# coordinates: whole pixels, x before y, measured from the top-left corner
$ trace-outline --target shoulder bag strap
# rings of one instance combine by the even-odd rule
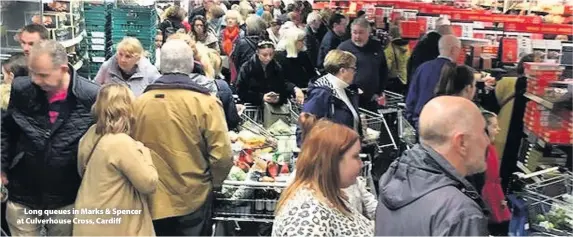
[[[85,173],[85,169],[86,170],[88,166],[91,161],[91,160],[93,153],[95,150],[100,141],[103,137],[105,135],[100,136],[96,141],[96,142],[92,148],[88,156],[88,161],[85,167],[84,168],[83,172],[81,176],[83,176],[83,173]]]

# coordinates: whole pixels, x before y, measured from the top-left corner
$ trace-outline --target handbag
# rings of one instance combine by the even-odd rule
[[[265,102],[263,106],[263,127],[268,128],[273,124],[279,120],[279,119],[284,121],[282,122],[288,123],[288,122],[290,118],[290,105],[287,103],[280,105],[274,104],[270,104],[266,102]]]

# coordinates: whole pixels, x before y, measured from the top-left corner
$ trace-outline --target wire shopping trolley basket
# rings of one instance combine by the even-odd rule
[[[398,147],[393,136],[391,134],[390,129],[383,115],[365,109],[359,108],[359,111],[362,124],[362,130],[364,138],[363,140],[366,145],[375,144],[380,152],[387,147],[393,147],[394,149],[398,149]],[[391,143],[383,144],[381,138],[383,137],[389,137]]]
[[[273,222],[275,207],[282,192],[286,187],[286,182],[268,182],[246,181],[235,181],[225,180],[223,184],[222,191],[216,193],[215,206],[213,220],[223,221],[266,222]]]
[[[518,173],[514,174],[521,183],[521,191],[517,194],[527,203],[527,216],[529,231],[544,235],[573,236],[573,173],[564,170],[558,167],[555,167],[528,174]]]

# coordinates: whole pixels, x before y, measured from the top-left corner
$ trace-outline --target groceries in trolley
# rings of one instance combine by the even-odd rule
[[[517,179],[525,183],[521,191],[517,192],[519,197],[527,203],[529,226],[529,232],[534,232],[552,235],[565,236],[573,236],[573,173],[561,170],[558,166],[547,169],[531,173],[530,174],[516,173]]]
[[[229,220],[248,221],[269,222],[273,220],[276,203],[291,174],[293,153],[296,148],[296,142],[294,136],[294,127],[279,120],[267,130],[262,129],[257,123],[243,123],[240,133],[228,132],[231,140],[234,153],[234,165],[223,185],[221,192],[216,193],[216,204],[214,216],[214,220]]]

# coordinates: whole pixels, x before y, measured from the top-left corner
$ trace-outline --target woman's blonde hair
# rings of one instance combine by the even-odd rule
[[[297,28],[293,28],[286,30],[282,33],[281,38],[277,46],[277,50],[282,51],[280,50],[285,50],[287,54],[286,57],[291,58],[295,58],[297,57],[299,52],[296,47],[297,40],[298,41],[299,41],[303,40],[306,35],[305,31],[301,29]]]
[[[220,56],[220,54],[217,50],[210,48],[209,47],[206,51],[209,59],[214,71],[214,73],[216,76],[221,74],[222,66],[222,60]]]
[[[270,27],[273,21],[273,17],[272,13],[271,13],[268,11],[264,11],[261,16],[261,18],[265,21],[267,29],[269,27]]]
[[[144,50],[142,45],[138,39],[133,37],[124,37],[121,42],[118,43],[117,47],[117,51],[123,51],[128,54],[137,57],[145,56]]]
[[[244,20],[245,19],[251,14],[255,12],[254,8],[251,5],[248,1],[241,1],[239,4],[239,11]]]
[[[96,118],[96,134],[103,135],[110,133],[123,133],[130,134],[134,121],[135,121],[133,113],[133,102],[135,98],[133,93],[127,86],[120,84],[113,83],[102,86],[98,93],[96,101],[92,108],[92,113]]]
[[[168,7],[163,14],[163,19],[172,18],[183,20],[186,14],[186,11],[180,7],[175,5],[173,6]]]
[[[325,119],[318,120],[315,116],[302,112],[299,121],[302,132],[303,145],[299,156],[296,162],[296,172],[294,180],[283,192],[278,202],[276,209],[277,215],[289,200],[298,192],[300,188],[306,187],[312,189],[316,194],[318,199],[322,199],[334,208],[347,215],[351,213],[344,200],[347,198],[341,189],[340,170],[340,163],[344,155],[355,143],[360,141],[359,135],[353,130],[345,126],[334,123]]]
[[[225,22],[229,19],[236,19],[236,20],[238,24],[239,25],[243,24],[243,18],[239,12],[235,10],[228,10],[225,16]]]
[[[205,71],[205,76],[212,79],[216,75],[212,65],[207,54],[208,47],[203,44],[192,39],[192,37],[188,34],[178,32],[170,36],[169,36],[168,40],[178,39],[186,42],[192,48],[194,60],[200,62],[203,67],[204,73]]]
[[[325,72],[335,75],[343,68],[348,68],[355,67],[357,59],[352,53],[345,51],[336,49],[329,51],[325,58],[323,65]]]

